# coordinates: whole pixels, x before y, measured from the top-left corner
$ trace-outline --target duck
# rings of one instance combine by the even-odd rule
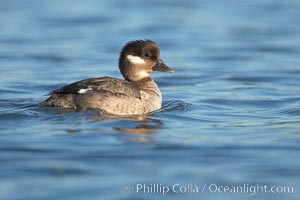
[[[127,43],[121,50],[119,58],[119,69],[124,79],[120,79],[106,76],[105,77],[91,78],[79,81],[66,85],[59,89],[53,91],[49,93],[50,97],[43,102],[42,105],[48,107],[60,107],[64,108],[85,110],[88,109],[95,109],[106,115],[137,115],[149,113],[159,110],[162,106],[162,95],[160,90],[155,81],[151,78],[151,74],[156,71],[174,73],[175,71],[164,63],[160,56],[160,48],[158,44],[151,40],[134,40]]]

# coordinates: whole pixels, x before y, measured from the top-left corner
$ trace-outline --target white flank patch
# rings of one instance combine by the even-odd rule
[[[92,90],[92,88],[88,88],[86,89],[81,89],[77,92],[81,94],[82,94]]]
[[[136,64],[144,64],[145,62],[141,57],[137,56],[128,55],[127,57],[130,62]]]

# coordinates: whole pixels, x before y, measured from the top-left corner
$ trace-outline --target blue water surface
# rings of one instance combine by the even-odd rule
[[[0,199],[8,200],[51,199],[98,199],[120,199],[124,200],[147,199],[279,199],[300,199],[300,180],[300,0],[277,1],[273,0],[228,0],[224,1],[210,0],[156,0],[148,1],[128,0],[92,0],[86,1],[72,0],[0,0]],[[101,76],[121,77],[117,67],[119,52],[123,45],[130,40],[145,38],[155,40],[161,46],[161,56],[165,63],[176,70],[175,74],[154,73],[153,77],[161,88],[164,100],[162,110],[150,116],[142,116],[131,118],[106,118],[93,111],[83,112],[65,109],[40,107],[38,103],[46,99],[48,92],[74,81]],[[245,186],[292,187],[294,192],[235,192],[213,191],[215,186]],[[178,193],[171,188],[176,184],[188,188],[198,188],[199,192],[187,191]],[[171,189],[165,194],[154,191],[154,185]],[[143,183],[145,190],[136,190]]]

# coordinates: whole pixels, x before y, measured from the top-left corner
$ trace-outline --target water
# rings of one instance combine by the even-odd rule
[[[59,0],[45,1],[23,0],[1,0],[0,7],[0,199],[10,200],[37,199],[235,199],[299,199],[300,163],[299,159],[300,143],[300,59],[300,2],[296,0],[277,1],[273,0],[230,1],[193,0],[179,1],[132,1],[110,0],[75,1]],[[145,118],[104,118],[93,112],[77,112],[62,109],[41,107],[36,104],[46,98],[45,94],[68,83],[90,77],[105,76],[121,77],[117,67],[118,53],[127,40],[149,38],[160,43],[162,57],[165,63],[176,70],[176,74],[155,73],[154,77],[163,92],[163,110]],[[229,193],[210,192],[208,187],[214,184],[221,186],[258,185],[277,186],[293,186],[294,193]],[[166,194],[136,192],[136,185],[143,184],[160,184],[171,189],[174,184],[199,186],[199,192],[176,193],[171,191]],[[126,191],[127,186],[131,191]]]

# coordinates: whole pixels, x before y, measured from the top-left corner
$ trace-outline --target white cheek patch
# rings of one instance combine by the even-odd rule
[[[82,94],[92,90],[92,88],[88,88],[86,89],[81,89],[76,93],[78,93]]]
[[[144,64],[145,62],[141,57],[137,56],[128,55],[127,58],[131,63],[136,64]]]

